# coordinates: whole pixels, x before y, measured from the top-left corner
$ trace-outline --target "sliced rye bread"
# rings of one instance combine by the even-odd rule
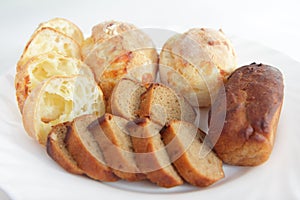
[[[105,162],[101,151],[97,143],[92,134],[88,130],[87,128],[90,123],[97,119],[95,115],[84,115],[77,118],[75,118],[71,125],[71,129],[68,133],[65,140],[67,149],[78,164],[78,165],[86,174],[88,176],[96,180],[110,182],[116,181],[119,179],[113,173],[111,169],[107,166]]]
[[[127,129],[130,133],[133,146],[134,150],[136,154],[136,158],[137,164],[140,170],[147,175],[147,177],[151,182],[155,183],[159,186],[168,188],[176,186],[183,184],[183,180],[181,178],[174,169],[166,151],[159,132],[161,130],[161,126],[156,124],[152,122],[146,118],[142,118],[127,124]]]
[[[74,174],[78,174],[80,175],[85,173],[78,167],[77,163],[69,152],[66,147],[65,140],[67,134],[70,130],[70,122],[66,122],[66,123],[59,124],[53,127],[49,135],[48,136],[47,143],[46,147],[48,155],[62,167],[67,171]]]
[[[201,187],[205,187],[210,185],[224,177],[224,173],[222,167],[222,161],[217,157],[215,153],[204,144],[202,143],[203,139],[203,133],[196,127],[192,124],[183,121],[175,120],[171,120],[162,131],[162,137],[165,144],[168,153],[170,158],[173,162],[179,174],[189,183],[193,185]],[[203,154],[199,154],[201,150]]]
[[[191,123],[195,123],[194,122],[196,118],[196,114],[192,106],[181,96],[176,94],[174,90],[164,85],[157,83],[152,83],[149,87],[146,92],[141,95],[140,109],[139,109],[138,113],[141,118],[145,117],[149,117],[152,121],[159,124],[163,126],[170,120],[175,119],[186,121]]]
[[[113,170],[114,174],[123,179],[130,181],[135,181],[142,180],[146,178],[145,174],[140,173],[136,163],[131,140],[129,136],[126,131],[126,125],[128,122],[126,119],[109,114],[105,114],[93,123],[89,125],[88,129],[94,136],[99,145],[99,146],[103,153],[105,161],[109,167]]]
[[[113,91],[109,100],[108,101],[107,111],[112,114],[118,116],[125,118],[129,120],[133,120],[137,118],[138,111],[140,104],[140,97],[145,91],[146,93],[146,85],[133,80],[126,78],[122,78],[117,84],[113,90]]]

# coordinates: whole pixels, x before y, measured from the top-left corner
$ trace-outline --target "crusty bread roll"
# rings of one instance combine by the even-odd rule
[[[55,52],[62,55],[72,57],[79,59],[81,59],[80,45],[71,38],[60,32],[59,32],[52,28],[48,27],[43,27],[36,32],[35,32],[27,44],[19,61],[17,65],[17,71],[20,71],[20,68],[32,57],[41,54],[49,52]]]
[[[50,53],[41,54],[33,57],[24,65],[16,72],[15,80],[16,94],[19,108],[22,113],[22,111],[24,102],[27,97],[34,88],[46,79],[56,75],[68,76],[81,74],[92,78],[94,77],[93,73],[89,67],[80,60],[70,57],[66,57],[61,55],[54,52],[48,52]]]
[[[152,83],[147,89],[147,91],[141,95],[140,105],[138,112],[139,117],[148,117],[154,122],[163,126],[172,119],[176,119],[186,121],[191,123],[195,123],[196,113],[191,105],[181,96],[176,94],[174,90],[162,84],[156,83]]]
[[[105,104],[103,98],[103,93],[94,80],[86,76],[78,75],[74,75],[69,77],[55,76],[48,79],[42,84],[35,88],[25,101],[23,109],[23,125],[28,134],[39,141],[42,145],[46,144],[47,137],[51,129],[54,125],[68,121],[72,121],[75,117],[86,114],[92,114],[101,115],[105,113]]]
[[[222,167],[222,161],[217,157],[213,151],[209,151],[209,147],[205,144],[203,142],[205,134],[192,124],[182,121],[177,120],[173,120],[165,126],[162,132],[162,138],[166,146],[167,151],[170,157],[170,160],[174,163],[175,167],[180,175],[188,182],[193,185],[201,187],[205,187],[210,185],[224,177],[224,173]]]
[[[151,182],[155,183],[159,186],[168,188],[184,184],[181,178],[175,170],[171,162],[167,153],[159,132],[163,126],[161,126],[152,122],[146,118],[141,118],[127,124],[127,129],[130,134],[134,150],[136,154],[136,158],[137,164],[140,170],[147,175],[147,177]]]
[[[103,91],[106,100],[108,100],[115,85],[121,78],[127,77],[142,82],[149,82],[154,81],[156,77],[158,58],[156,50],[151,39],[143,32],[132,25],[120,22],[111,21],[105,22],[98,25],[93,28],[92,35],[85,43],[82,48],[83,52],[84,62],[90,66],[94,73],[97,82]]]
[[[128,121],[126,119],[106,113],[106,114],[101,117],[88,126],[88,130],[92,133],[99,146],[102,151],[105,160],[108,166],[113,170],[114,174],[122,179],[130,181],[137,181],[145,179],[147,177],[141,173],[136,164],[135,157],[131,140],[126,128]]]
[[[75,41],[80,45],[83,43],[84,39],[82,32],[75,24],[68,20],[63,18],[54,18],[50,20],[42,23],[39,26],[36,31],[37,31],[45,27],[49,27],[55,29],[55,30],[64,34],[71,38]]]
[[[179,34],[172,37],[165,43],[160,54],[159,68],[159,72],[162,83],[168,85],[188,99],[189,102],[194,106],[206,107],[210,105],[223,82],[227,77],[236,67],[236,56],[232,45],[221,30],[205,29],[203,28],[199,29],[193,28],[183,34]]]
[[[78,165],[84,172],[88,176],[96,180],[102,181],[113,182],[118,180],[118,177],[115,176],[111,169],[107,166],[100,148],[96,141],[91,132],[87,129],[90,124],[98,118],[94,115],[83,115],[74,119],[71,125],[71,130],[68,132],[65,140],[67,149],[76,161]]]
[[[212,141],[217,141],[214,148],[219,157],[226,163],[233,165],[255,166],[265,162],[270,156],[273,146],[278,122],[283,101],[283,78],[281,72],[276,68],[266,65],[253,63],[253,64],[239,68],[230,76],[225,86],[226,96],[221,90],[213,106],[211,115],[209,135]],[[221,133],[216,128],[220,123],[224,123],[223,129]],[[225,121],[220,121],[220,116],[226,114]],[[225,105],[222,104],[226,101]]]
[[[47,151],[48,155],[67,171],[74,174],[78,174],[80,175],[85,173],[79,168],[77,163],[69,152],[66,147],[65,140],[66,136],[70,130],[71,128],[71,123],[69,122],[65,122],[54,126],[48,136],[47,143],[46,148],[47,146]]]

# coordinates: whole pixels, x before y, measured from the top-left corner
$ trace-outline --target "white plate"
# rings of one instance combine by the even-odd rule
[[[207,188],[197,188],[189,185],[185,185],[169,189],[160,188],[148,182],[130,183],[123,181],[115,183],[102,183],[80,176],[69,174],[61,168],[51,159],[47,155],[44,149],[29,137],[25,132],[22,126],[21,117],[16,105],[14,86],[14,71],[12,70],[7,74],[0,77],[0,126],[1,130],[0,137],[0,187],[14,200],[28,199],[33,200],[67,199],[78,200],[87,199],[91,200],[102,199],[174,199],[178,200],[195,198],[204,199],[264,199],[300,199],[300,147],[299,143],[300,137],[298,126],[300,109],[300,82],[297,78],[300,73],[300,64],[294,61],[285,55],[256,43],[233,37],[232,40],[239,56],[239,65],[248,64],[254,61],[272,65],[277,67],[283,72],[285,79],[285,93],[284,104],[280,120],[273,152],[269,160],[263,165],[256,167],[238,167],[228,166],[224,167],[226,178]]]

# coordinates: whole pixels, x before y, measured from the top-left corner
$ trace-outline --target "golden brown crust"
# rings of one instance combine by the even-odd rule
[[[253,166],[258,165],[266,161],[269,157],[272,150],[278,121],[283,101],[283,78],[281,72],[275,68],[267,65],[253,63],[253,64],[239,68],[230,76],[225,86],[227,107],[220,105],[222,98],[218,98],[214,104],[217,113],[226,112],[226,116],[224,126],[220,136],[214,148],[219,157],[226,163],[234,165],[240,165]],[[212,127],[209,135],[213,137],[217,134]]]
[[[148,178],[151,182],[155,183],[159,186],[168,188],[176,186],[183,184],[182,180],[173,168],[172,164],[165,166],[161,166],[158,156],[154,151],[158,151],[152,135],[152,137],[146,133],[144,134],[142,133],[138,133],[144,135],[141,137],[134,137],[133,134],[131,138],[133,145],[134,150],[137,154],[136,157],[137,163],[141,171],[146,173]],[[128,125],[128,130],[132,130],[137,126],[146,128],[147,124],[150,123],[148,119],[142,118],[144,119],[139,119],[132,123]],[[174,170],[174,174],[170,173],[167,169],[168,167]],[[148,134],[153,134],[152,132]],[[166,162],[168,161],[163,161]]]
[[[62,167],[67,171],[71,173],[80,175],[84,174],[83,172],[78,166],[75,160],[69,155],[68,154],[64,141],[60,141],[59,137],[65,138],[66,134],[69,132],[70,128],[70,124],[68,121],[67,123],[59,124],[55,126],[54,126],[52,130],[48,136],[47,145],[47,151],[48,155]]]
[[[104,156],[107,163],[112,169],[115,175],[123,179],[130,181],[136,181],[143,180],[146,178],[145,174],[140,173],[138,167],[137,169],[136,163],[132,163],[128,157],[131,156],[123,152],[128,152],[128,150],[122,148],[122,144],[120,144],[121,140],[116,134],[117,129],[115,131],[111,124],[116,122],[112,122],[116,117],[110,114],[105,114],[96,121],[93,122],[89,127],[90,132],[92,132],[102,151]],[[130,144],[123,144],[124,146]]]
[[[74,123],[73,121],[71,128],[66,137],[66,143],[68,151],[69,151],[78,164],[79,167],[90,177],[96,180],[111,182],[117,181],[119,179],[111,172],[113,171],[104,164],[100,162],[93,156],[91,154],[87,149],[79,137],[78,134],[75,133],[74,128]]]

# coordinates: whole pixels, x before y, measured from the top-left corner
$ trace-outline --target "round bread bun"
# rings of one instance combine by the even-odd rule
[[[237,65],[235,52],[231,42],[227,39],[222,30],[207,29],[201,28],[202,29],[194,28],[183,34],[179,34],[172,37],[165,43],[160,54],[159,71],[161,81],[186,97],[193,106],[206,107],[210,106],[216,94],[223,83],[230,74],[235,70]]]
[[[75,41],[71,38],[60,32],[52,28],[48,27],[43,27],[41,28],[35,32],[27,44],[19,61],[17,65],[17,72],[31,57],[36,56],[44,53],[51,52],[55,52],[62,55],[79,59],[81,59],[81,54],[80,45]]]
[[[67,57],[61,55],[53,52],[49,52],[51,53],[47,53],[32,57],[27,63],[17,70],[15,78],[15,82],[16,94],[19,108],[22,113],[23,105],[25,100],[32,90],[44,80],[53,76],[58,75],[67,76],[80,74],[85,75],[89,77],[94,78],[93,73],[89,67],[80,60],[75,58]]]
[[[92,30],[92,36],[88,38],[83,46],[83,55],[85,63],[90,66],[95,75],[96,82],[99,84],[103,91],[106,100],[108,99],[116,83],[122,78],[127,77],[140,82],[150,82],[155,80],[157,70],[158,56],[152,40],[143,32],[130,24],[113,21],[108,21],[95,26]]]
[[[103,94],[101,90],[94,80],[86,76],[77,75],[67,77],[59,76],[54,76],[48,79],[43,83],[36,87],[28,97],[25,102],[23,110],[23,121],[24,127],[27,133],[38,141],[41,145],[46,145],[47,137],[50,132],[52,127],[60,123],[71,121],[76,117],[86,114],[94,114],[98,116],[105,114],[105,104],[103,98]]]
[[[54,29],[57,31],[62,33],[66,35],[74,40],[80,45],[83,43],[84,39],[82,31],[80,30],[78,26],[75,25],[75,24],[68,20],[63,18],[54,18],[46,22],[41,23],[37,29],[37,31],[45,27],[49,27]]]

